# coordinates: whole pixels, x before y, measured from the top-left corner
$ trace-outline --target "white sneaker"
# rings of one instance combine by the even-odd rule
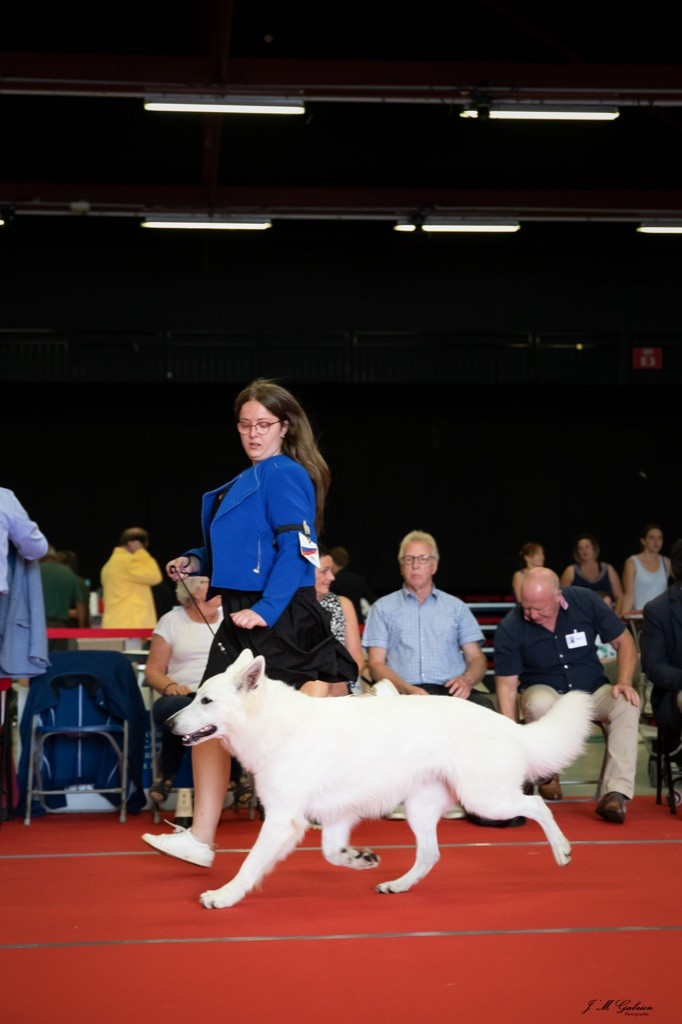
[[[197,839],[189,828],[173,825],[175,831],[171,834],[156,835],[148,833],[143,834],[141,838],[151,846],[163,854],[189,862],[202,867],[211,867],[215,854],[215,846],[204,843]],[[166,822],[171,825],[174,823]]]
[[[442,817],[446,819],[464,819],[466,816],[466,812],[463,807],[459,805],[455,805],[449,809]]]
[[[386,820],[406,820],[406,816],[405,811],[403,805],[398,805],[392,812],[384,816]]]

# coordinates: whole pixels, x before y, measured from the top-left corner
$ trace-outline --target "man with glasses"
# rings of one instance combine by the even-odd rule
[[[473,688],[486,676],[487,660],[481,649],[484,636],[473,614],[461,600],[436,588],[432,580],[438,568],[439,554],[435,539],[430,534],[416,530],[407,534],[400,543],[398,560],[404,583],[401,589],[381,598],[371,606],[363,634],[363,645],[368,651],[368,664],[373,680],[388,678],[403,695],[449,695],[493,708],[492,702]]]
[[[435,587],[432,580],[438,568],[439,554],[435,539],[428,533],[414,529],[403,538],[399,547],[398,560],[404,583],[401,589],[378,599],[370,608],[362,637],[363,646],[368,652],[368,668],[373,680],[389,679],[402,695],[436,695],[467,700],[494,711],[493,702],[474,687],[483,680],[487,670],[487,660],[481,649],[484,636],[475,618],[463,601]],[[465,810],[457,806],[447,812],[446,817],[465,818]],[[396,809],[390,817],[405,817],[401,809]],[[472,819],[481,824],[507,824],[478,819]],[[524,819],[513,819],[519,825]]]

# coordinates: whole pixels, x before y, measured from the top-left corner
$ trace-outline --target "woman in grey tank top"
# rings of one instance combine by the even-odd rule
[[[663,543],[663,534],[659,524],[648,524],[642,533],[640,540],[642,550],[637,554],[631,556],[626,560],[623,571],[623,586],[624,594],[621,609],[621,615],[634,611],[640,612],[645,604],[662,593],[667,589],[670,570],[669,558],[660,554]]]

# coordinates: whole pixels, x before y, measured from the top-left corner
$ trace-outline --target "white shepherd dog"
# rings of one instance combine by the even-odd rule
[[[557,774],[578,756],[591,729],[592,701],[587,693],[574,692],[562,697],[539,722],[521,726],[502,715],[460,699],[427,697],[314,699],[266,675],[264,658],[245,650],[225,673],[210,678],[200,687],[192,703],[167,722],[188,747],[209,739],[221,739],[253,775],[265,817],[256,842],[233,879],[219,889],[204,892],[199,899],[207,909],[234,906],[300,842],[311,820],[321,823],[321,850],[328,863],[359,869],[377,867],[380,859],[371,851],[349,846],[351,829],[362,819],[380,818],[402,803],[416,842],[416,860],[405,874],[375,886],[378,893],[404,893],[424,877],[440,859],[436,828],[444,812],[457,801],[472,813],[492,819],[507,819],[520,815],[536,821],[544,831],[558,865],[569,864],[571,848],[542,797],[523,795],[523,781]]]

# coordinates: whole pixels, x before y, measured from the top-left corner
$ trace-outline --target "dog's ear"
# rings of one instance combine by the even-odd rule
[[[254,657],[253,652],[248,648],[244,648],[241,652],[238,657],[233,663],[233,666],[236,671],[240,671],[244,666],[251,664]]]
[[[265,666],[265,662],[263,656],[256,656],[249,666],[238,675],[236,688],[238,692],[248,692],[257,689],[258,686],[264,674]]]

